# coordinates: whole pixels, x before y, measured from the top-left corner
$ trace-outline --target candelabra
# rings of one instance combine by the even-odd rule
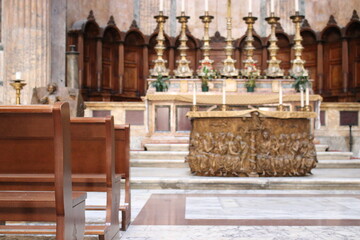
[[[192,77],[194,71],[189,68],[190,61],[188,61],[186,57],[187,57],[186,51],[189,49],[186,44],[188,40],[187,36],[186,35],[186,30],[188,19],[191,17],[185,15],[184,11],[180,14],[182,15],[177,17],[178,20],[181,25],[181,34],[179,39],[180,41],[180,47],[179,47],[181,59],[177,61],[178,65],[177,69],[174,72],[176,77]]]
[[[291,61],[292,65],[292,67],[290,71],[289,71],[292,76],[295,77],[304,76],[308,76],[308,72],[304,67],[305,61],[301,59],[302,51],[304,49],[301,43],[303,39],[302,38],[300,32],[301,25],[300,27],[300,25],[304,18],[304,16],[299,14],[298,10],[294,15],[290,17],[293,22],[295,25],[295,34],[294,41],[295,43],[293,48],[295,53],[295,59]]]
[[[235,61],[232,57],[233,51],[233,47],[232,28],[231,7],[231,2],[232,1],[228,0],[228,8],[227,27],[227,35],[226,42],[227,44],[225,48],[226,58],[223,62],[224,66],[222,70],[221,68],[220,74],[223,76],[228,77],[234,77],[238,76],[238,71],[235,67],[236,59]]]
[[[256,68],[256,65],[257,61],[253,59],[254,46],[253,45],[254,40],[253,35],[253,26],[257,19],[257,18],[252,16],[250,12],[248,16],[243,18],[243,19],[248,26],[246,40],[245,39],[246,44],[244,48],[246,52],[247,59],[242,62],[246,65],[244,65],[244,69],[242,70],[241,71],[242,75],[248,77],[251,75],[255,76],[259,76],[260,75],[260,71]]]
[[[271,16],[265,19],[271,26],[271,34],[269,40],[270,44],[268,48],[270,55],[270,60],[267,61],[269,65],[268,64],[268,69],[265,70],[265,74],[269,77],[275,78],[278,77],[282,77],[284,76],[284,72],[280,67],[281,60],[277,60],[277,53],[279,49],[278,45],[277,47],[277,42],[278,40],[276,36],[276,26],[280,18],[275,16],[274,13],[271,13]]]
[[[205,14],[206,15],[200,16],[200,18],[204,24],[204,30],[203,45],[202,49],[204,53],[203,52],[204,57],[201,61],[200,59],[200,67],[197,72],[199,76],[204,76],[205,73],[202,71],[203,67],[211,68],[212,70],[212,64],[214,61],[209,58],[210,54],[211,47],[210,46],[209,27],[209,25],[214,17],[210,15],[208,11],[206,11]]]
[[[154,68],[150,70],[150,75],[153,76],[157,76],[161,75],[163,76],[167,76],[169,75],[169,71],[166,67],[167,60],[164,60],[163,57],[164,50],[166,49],[164,45],[165,40],[164,33],[164,25],[166,21],[169,18],[166,16],[164,16],[162,10],[161,12],[160,10],[159,15],[153,17],[157,20],[159,30],[158,35],[156,39],[157,40],[157,44],[155,48],[157,54],[157,58],[158,59],[154,60],[155,65]]]
[[[16,80],[11,80],[10,86],[11,85],[16,91],[16,104],[19,105],[21,104],[21,100],[20,102],[21,96],[21,91],[26,84],[25,82],[24,84],[24,80],[20,80],[18,79]]]

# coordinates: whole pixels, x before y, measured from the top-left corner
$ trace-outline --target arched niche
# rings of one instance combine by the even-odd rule
[[[262,49],[263,49],[262,42],[259,36],[255,35],[253,36],[254,40],[253,45],[255,49],[253,53],[253,59],[257,61],[257,63],[256,64],[258,69],[262,71],[263,70],[262,61],[263,54]],[[244,65],[243,61],[247,58],[245,49],[246,43],[246,36],[242,36],[244,37],[240,40],[240,63],[241,69],[245,68],[244,67]]]
[[[187,47],[190,48],[186,51],[187,57],[187,58],[190,62],[190,69],[191,69],[195,72],[196,72],[199,60],[198,58],[197,60],[197,43],[195,39],[192,35],[188,34],[187,35],[188,39],[187,43]],[[175,55],[175,62],[174,64],[176,69],[178,65],[176,62],[176,61],[180,59],[180,52],[179,48],[180,44],[179,37],[181,36],[178,36],[175,43],[176,50]]]
[[[322,34],[322,39],[324,42],[324,54],[323,58],[324,78],[324,91],[333,95],[341,91],[343,86],[342,77],[342,46],[341,33],[340,29],[336,26],[332,26],[325,29]]]
[[[349,43],[348,47],[349,51],[349,88],[352,89],[360,88],[360,22],[358,21],[354,21],[350,23],[349,23],[346,29],[346,36],[348,39]]]
[[[100,32],[100,28],[98,24],[94,21],[88,21],[85,26],[83,34],[84,38],[83,61],[84,66],[83,75],[83,88],[89,89],[92,91],[96,91],[101,86],[98,86],[97,79],[97,41]]]
[[[278,38],[277,44],[279,48],[279,50],[277,54],[277,57],[280,61],[281,59],[280,68],[284,70],[285,74],[288,74],[288,72],[291,67],[291,45],[289,37],[285,33],[281,32],[277,32],[276,34],[277,40]]]
[[[156,40],[158,33],[156,32],[151,35],[149,40],[148,59],[148,61],[149,69],[153,69],[155,64],[154,61],[155,60],[157,59],[157,54],[155,49],[156,43],[157,45],[157,40]],[[167,68],[169,68],[169,51],[170,41],[167,35],[165,35],[165,42],[164,44],[166,48],[164,51],[163,55],[163,59],[168,61],[166,65]]]
[[[121,39],[120,35],[120,31],[114,26],[109,26],[105,28],[103,35],[102,54],[102,75],[101,88],[106,91],[113,93],[118,93],[119,91],[120,80],[119,67],[120,67],[119,62],[120,55],[119,48],[120,39]]]
[[[315,92],[317,89],[317,59],[317,44],[316,33],[309,29],[301,31],[301,35],[303,39],[302,44],[304,48],[302,54],[302,59],[305,60],[305,67],[309,72],[309,78],[313,80],[312,87]]]
[[[124,50],[124,66],[123,89],[123,93],[125,97],[132,98],[138,98],[145,95],[145,79],[143,71],[143,54],[144,38],[140,31],[135,30],[131,30],[125,35]]]

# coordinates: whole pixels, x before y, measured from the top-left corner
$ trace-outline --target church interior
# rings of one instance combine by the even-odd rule
[[[154,240],[212,239],[217,240],[254,239],[360,239],[360,0],[41,0],[0,0],[0,240],[50,239],[63,240],[95,239]]]

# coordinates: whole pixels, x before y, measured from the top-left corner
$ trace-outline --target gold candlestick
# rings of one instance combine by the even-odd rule
[[[224,66],[222,70],[221,68],[220,74],[223,76],[228,77],[234,77],[238,76],[238,71],[235,67],[236,59],[235,61],[232,57],[233,53],[233,48],[232,27],[231,8],[231,0],[228,0],[228,6],[227,4],[228,9],[227,26],[227,35],[226,42],[227,44],[225,48],[226,58],[223,62]]]
[[[278,40],[276,36],[276,26],[280,18],[275,16],[274,13],[271,13],[271,16],[265,19],[271,26],[271,34],[269,40],[270,44],[268,48],[270,55],[270,60],[266,61],[268,62],[268,67],[265,71],[265,74],[269,77],[275,78],[278,77],[282,77],[284,76],[284,72],[280,67],[281,60],[277,60],[277,53],[279,49],[278,45],[277,47],[277,42]]]
[[[248,77],[251,75],[254,76],[258,76],[260,75],[260,71],[256,68],[256,65],[257,61],[253,59],[253,53],[255,49],[253,45],[254,40],[252,32],[253,32],[253,26],[257,19],[257,18],[252,16],[250,12],[248,16],[243,18],[243,19],[248,26],[246,41],[245,39],[246,44],[244,49],[246,52],[247,59],[243,61],[245,65],[243,70],[241,70],[242,75]]]
[[[165,40],[164,31],[164,25],[166,21],[169,18],[166,16],[164,16],[162,10],[161,12],[160,10],[159,15],[155,16],[154,17],[158,23],[159,29],[158,35],[156,39],[157,40],[157,44],[155,48],[157,55],[157,59],[153,61],[155,64],[154,68],[150,70],[150,75],[155,77],[160,75],[164,76],[168,76],[169,75],[169,71],[166,67],[167,60],[163,60],[163,55],[164,51],[166,48],[164,44]]]
[[[21,91],[26,84],[25,82],[24,84],[24,80],[11,80],[10,86],[11,85],[16,91],[16,104],[19,105],[21,104]]]
[[[206,11],[205,14],[206,15],[200,16],[200,18],[204,24],[204,35],[203,39],[204,43],[202,48],[204,57],[201,61],[200,59],[200,67],[197,72],[199,76],[203,76],[206,74],[202,71],[203,67],[205,67],[209,68],[210,65],[212,69],[212,64],[214,61],[209,58],[210,54],[211,47],[210,46],[209,27],[209,25],[214,17],[210,15],[208,11]]]
[[[188,49],[186,42],[187,44],[188,39],[186,35],[186,28],[188,20],[190,17],[189,16],[185,16],[185,12],[181,12],[181,16],[176,17],[181,24],[181,28],[180,43],[180,47],[179,47],[181,59],[176,61],[178,63],[178,67],[177,68],[174,72],[176,77],[192,77],[194,71],[189,68],[190,61],[187,60],[187,56],[186,52],[189,48]]]
[[[289,71],[291,76],[295,77],[304,76],[308,76],[308,72],[304,67],[305,61],[301,59],[302,51],[304,49],[301,43],[303,39],[302,38],[300,32],[301,25],[300,27],[300,25],[304,18],[304,16],[299,14],[299,12],[296,12],[295,15],[290,17],[295,25],[295,31],[296,29],[294,40],[295,43],[293,48],[295,53],[295,59],[291,61],[292,65],[292,67],[290,71]]]

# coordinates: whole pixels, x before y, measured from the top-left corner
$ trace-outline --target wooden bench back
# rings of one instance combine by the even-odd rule
[[[124,174],[125,177],[128,178],[130,177],[130,126],[128,125],[115,125],[115,143],[116,149],[115,153],[116,163],[116,174]]]
[[[73,174],[105,174],[110,179],[107,179],[107,183],[111,183],[115,175],[115,160],[114,125],[114,121],[112,116],[104,118],[72,118],[71,121],[72,156],[73,162],[72,170]]]
[[[0,174],[13,174],[16,179],[16,174],[50,174],[55,176],[54,180],[56,205],[56,211],[58,215],[64,215],[66,211],[71,211],[72,205],[71,158],[70,147],[71,147],[70,130],[70,115],[68,103],[57,103],[52,106],[47,105],[11,106],[0,106]]]

